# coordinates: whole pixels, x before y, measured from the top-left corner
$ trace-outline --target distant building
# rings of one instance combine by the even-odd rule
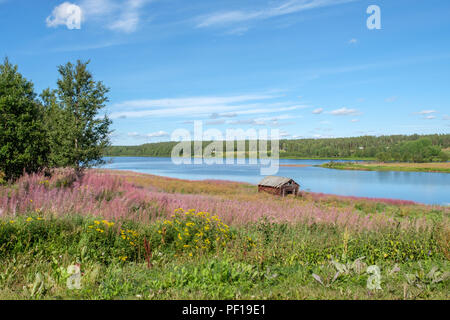
[[[299,193],[299,189],[300,185],[290,178],[275,176],[268,176],[261,180],[261,181],[258,185],[258,192],[265,192],[285,197],[285,195],[292,194],[296,197]]]

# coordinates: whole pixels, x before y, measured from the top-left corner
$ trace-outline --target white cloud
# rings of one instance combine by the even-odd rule
[[[223,119],[218,119],[214,120],[210,120],[205,122],[206,125],[216,125],[225,124],[226,121]]]
[[[60,25],[65,25],[70,29],[81,29],[81,22],[94,21],[101,24],[108,29],[128,33],[136,31],[139,25],[141,18],[142,7],[152,0],[81,0],[79,5],[66,2],[54,8],[52,15],[48,17],[46,21],[48,27],[56,27]]]
[[[230,30],[226,32],[225,33],[225,34],[230,35],[234,35],[241,36],[245,34],[249,29],[248,27],[239,27]]]
[[[258,10],[248,11],[242,11],[238,10],[232,11],[214,13],[210,15],[199,17],[197,27],[199,28],[232,24],[233,23],[245,22],[255,20],[261,20],[270,18],[317,8],[357,1],[355,0],[308,0],[310,1],[302,0],[289,0],[277,6]]]
[[[235,117],[238,115],[235,113],[224,113],[219,116],[230,118]]]
[[[161,116],[184,116],[188,117],[201,116],[208,116],[213,119],[220,117],[233,117],[244,114],[271,113],[297,109],[302,106],[290,106],[288,102],[282,103],[267,103],[265,100],[276,98],[280,96],[268,94],[255,94],[253,95],[219,96],[205,97],[173,98],[149,100],[135,100],[127,101],[113,105],[111,108],[118,110],[111,114],[111,118],[130,117]]]
[[[293,118],[292,116],[288,115],[279,115],[281,116],[271,117],[262,117],[254,119],[244,119],[228,121],[227,123],[233,125],[241,124],[244,125],[248,125],[269,126],[277,126],[280,124],[279,121]]]
[[[65,2],[60,5],[55,7],[51,15],[46,19],[46,23],[48,27],[56,27],[62,25],[66,25],[68,29],[81,29],[82,9],[77,5],[67,2]]]
[[[124,4],[122,8],[122,14],[112,23],[108,27],[109,29],[114,30],[118,30],[126,33],[130,33],[136,31],[140,20],[140,10],[143,6],[149,0],[127,0]]]
[[[128,131],[127,136],[135,139],[143,140],[147,140],[153,138],[160,138],[169,137],[169,133],[168,133],[164,131],[159,131],[155,132],[146,134],[142,134],[137,132],[129,132]]]
[[[276,104],[260,104],[260,105],[265,108],[259,108],[248,110],[238,111],[234,112],[238,115],[253,114],[274,113],[277,113],[285,111],[291,111],[299,109],[300,106],[280,107],[280,106],[284,104],[274,103]],[[245,108],[243,109],[248,109],[252,105],[245,105],[241,107]],[[259,105],[257,105],[252,106],[255,107]]]
[[[443,118],[443,120],[450,120],[450,116],[448,115],[444,115]]]
[[[430,115],[426,116],[425,115],[424,119],[431,120],[436,118],[436,116]]]
[[[279,132],[279,136],[283,138],[283,137],[287,137],[291,136],[291,134],[284,130],[280,130]]]
[[[437,111],[433,110],[423,110],[419,112],[416,112],[416,114],[425,115],[430,114],[437,113]]]
[[[195,97],[181,98],[151,99],[153,100],[135,100],[127,101],[114,105],[115,107],[138,108],[165,107],[171,108],[178,107],[190,107],[211,106],[224,105],[232,103],[238,103],[251,101],[271,99],[279,97],[278,95],[262,94],[256,94],[254,95],[246,95],[224,96]]]
[[[117,46],[122,44],[125,42],[111,41],[99,42],[97,41],[96,43],[84,44],[77,44],[65,46],[57,47],[49,50],[52,52],[66,52],[79,51],[83,51],[99,49],[115,46]]]
[[[351,40],[350,39],[348,43],[351,44],[355,44],[359,41],[357,39],[353,38]]]
[[[353,115],[361,114],[355,109],[349,109],[345,107],[342,108],[338,109],[337,109],[330,112],[330,114],[338,116]]]
[[[361,120],[357,119],[352,119],[351,122],[356,123],[354,122],[358,122]]]
[[[314,114],[321,114],[323,112],[323,108],[318,108],[314,110],[311,112]]]
[[[395,96],[391,96],[393,97],[389,97],[384,100],[389,103],[394,102],[399,98]]]
[[[84,0],[79,4],[82,9],[85,17],[92,18],[100,17],[109,15],[116,11],[120,9],[120,5],[118,5],[115,1],[109,0]]]
[[[235,117],[238,115],[235,113],[221,113],[223,114],[216,113],[212,113],[209,118],[212,119],[225,118],[223,117],[230,118]]]
[[[150,133],[145,136],[151,138],[156,137],[165,137],[169,136],[169,133],[168,133],[164,131],[159,131],[151,133]]]
[[[311,137],[316,138],[334,138],[334,135],[330,135],[324,134],[325,135],[321,134],[315,134]]]

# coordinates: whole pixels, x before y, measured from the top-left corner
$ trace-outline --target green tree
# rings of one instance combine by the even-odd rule
[[[442,151],[440,151],[440,153],[438,155],[439,160],[443,162],[447,162],[449,160],[449,156],[446,152]]]
[[[99,113],[104,107],[108,99],[106,95],[110,90],[100,81],[95,81],[87,68],[89,61],[85,62],[78,60],[76,64],[68,63],[58,67],[60,77],[57,82],[57,90],[46,89],[40,96],[49,115],[48,122],[48,132],[51,149],[50,160],[51,166],[64,167],[73,167],[78,174],[85,168],[105,163],[102,159],[105,150],[110,146],[109,129],[111,122],[107,116],[100,117]]]
[[[389,153],[387,152],[381,152],[376,155],[377,160],[381,162],[386,162],[390,160],[390,158],[391,158]]]
[[[17,65],[12,65],[6,57],[4,62],[0,67],[0,171],[3,171],[6,179],[14,179],[20,176],[24,172],[35,172],[43,168],[47,163],[48,147],[43,122],[43,112],[42,108],[36,99],[32,82],[24,78],[18,71]]]
[[[429,162],[439,155],[441,148],[438,146],[433,146],[431,138],[422,138],[414,141],[403,142],[398,148],[398,152],[402,155],[402,161],[423,162]]]

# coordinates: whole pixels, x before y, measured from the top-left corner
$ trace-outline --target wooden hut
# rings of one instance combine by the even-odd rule
[[[258,192],[267,192],[275,195],[284,196],[292,193],[296,197],[299,193],[299,189],[300,185],[290,178],[275,176],[266,176],[258,185]]]

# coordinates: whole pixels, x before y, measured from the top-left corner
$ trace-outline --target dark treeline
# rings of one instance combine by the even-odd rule
[[[280,140],[280,158],[328,158],[332,159],[336,158],[359,159],[377,159],[381,161],[429,162],[434,161],[448,161],[448,155],[444,149],[450,148],[450,134],[419,135],[413,135],[367,136],[343,138],[313,139],[285,140]],[[108,156],[137,156],[170,157],[173,148],[178,142],[161,142],[159,143],[151,143],[138,146],[113,146],[108,148],[105,155]],[[203,149],[211,143],[211,141],[203,142]],[[224,141],[223,146],[223,151],[231,151],[226,146]],[[249,141],[246,141],[246,151],[249,151]],[[193,142],[190,154],[194,153]],[[234,145],[234,151],[237,151],[237,142]],[[270,140],[268,143],[268,150],[270,150]]]
[[[105,87],[101,81],[94,81],[92,74],[86,69],[89,62],[68,63],[58,67],[59,76],[55,89],[46,88],[39,96],[35,93],[33,83],[18,72],[18,66],[11,64],[7,58],[0,65],[0,183],[4,180],[14,180],[25,172],[30,173],[57,167],[72,167],[77,175],[81,174],[84,168],[96,165],[104,162],[103,155],[105,148],[109,146],[109,126],[111,122],[107,117],[98,117],[99,112],[108,100],[106,96],[109,89]]]

